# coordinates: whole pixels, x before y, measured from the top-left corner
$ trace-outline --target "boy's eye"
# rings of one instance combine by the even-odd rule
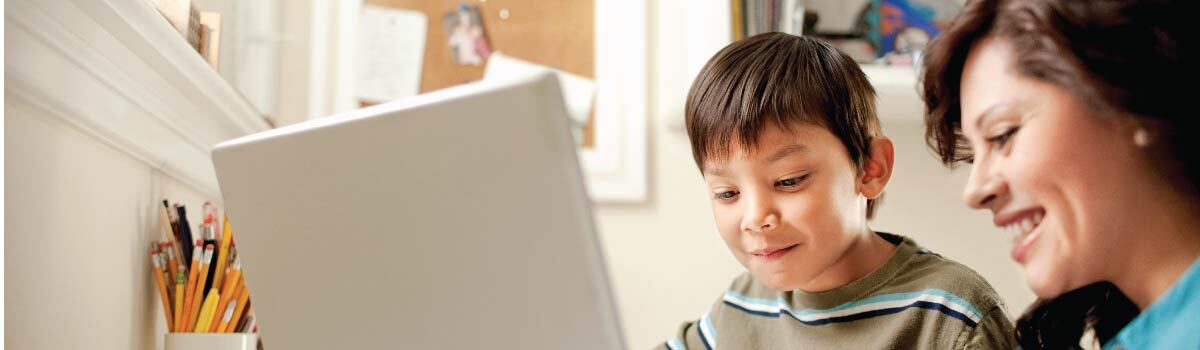
[[[776,186],[779,187],[788,188],[796,186],[803,182],[808,176],[807,174],[802,176],[786,179],[780,180],[776,182]]]
[[[731,199],[738,194],[737,193],[736,191],[725,191],[723,192],[719,192],[714,195],[714,199],[722,200],[726,200]]]

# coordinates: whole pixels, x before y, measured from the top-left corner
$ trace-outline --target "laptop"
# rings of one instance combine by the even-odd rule
[[[264,345],[276,349],[624,349],[615,306],[558,82],[550,72],[515,79],[474,83],[251,135],[219,144],[212,155]]]

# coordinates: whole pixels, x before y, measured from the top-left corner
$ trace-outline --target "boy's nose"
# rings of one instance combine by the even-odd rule
[[[772,230],[776,227],[776,224],[768,222],[766,222],[761,224],[757,225],[758,227],[757,231],[764,232]]]
[[[755,203],[750,206],[743,218],[742,227],[743,231],[748,233],[761,232],[768,232],[773,230],[779,226],[779,215],[770,205],[763,203]]]

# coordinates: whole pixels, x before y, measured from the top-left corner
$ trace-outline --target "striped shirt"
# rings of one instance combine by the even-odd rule
[[[1014,349],[1013,326],[998,295],[984,279],[969,268],[920,247],[910,239],[897,235],[878,233],[885,239],[898,246],[892,256],[877,270],[847,285],[826,292],[808,293],[800,290],[777,292],[759,283],[748,272],[737,278],[730,287],[697,321],[685,323],[672,338],[659,349],[886,349]]]

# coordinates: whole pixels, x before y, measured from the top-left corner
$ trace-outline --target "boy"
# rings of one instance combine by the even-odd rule
[[[715,55],[700,72],[689,92],[685,109],[687,129],[696,163],[712,195],[712,206],[719,233],[737,260],[750,271],[734,280],[729,290],[697,321],[685,324],[661,349],[821,349],[836,348],[877,349],[887,348],[916,349],[1013,348],[1012,327],[1000,298],[984,279],[968,268],[931,252],[905,237],[871,230],[867,224],[893,168],[893,144],[881,132],[875,112],[875,92],[856,63],[827,43],[808,38],[770,32],[733,43]]]

